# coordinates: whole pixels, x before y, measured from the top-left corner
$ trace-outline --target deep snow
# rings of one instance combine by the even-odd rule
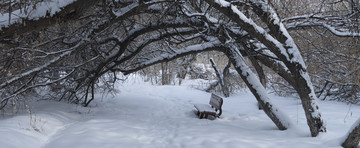
[[[62,148],[66,147],[73,148],[192,148],[262,148],[266,147],[299,148],[340,147],[340,141],[352,125],[360,116],[360,105],[349,105],[337,102],[319,102],[323,117],[327,124],[327,132],[314,138],[310,136],[303,111],[299,100],[291,97],[287,98],[270,95],[275,104],[288,115],[294,124],[289,130],[279,131],[263,111],[257,109],[256,100],[249,92],[245,91],[224,99],[223,113],[220,119],[210,120],[198,119],[193,112],[193,104],[202,103],[208,103],[211,94],[190,87],[197,83],[185,81],[182,86],[155,86],[142,82],[139,77],[134,76],[124,84],[118,84],[119,93],[115,96],[107,95],[102,100],[100,96],[87,108],[60,102],[42,100],[28,103],[31,110],[31,116],[27,112],[17,114],[11,117],[4,115],[0,121],[0,148]]]

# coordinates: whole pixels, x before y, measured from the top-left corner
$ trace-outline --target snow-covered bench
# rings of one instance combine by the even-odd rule
[[[222,113],[222,108],[221,108],[223,103],[223,99],[220,97],[214,94],[212,94],[210,100],[209,104],[211,105],[205,104],[196,104],[193,106],[197,109],[197,113],[196,113],[199,117],[200,119],[205,118],[207,118],[209,114],[210,115],[215,117],[219,117]]]

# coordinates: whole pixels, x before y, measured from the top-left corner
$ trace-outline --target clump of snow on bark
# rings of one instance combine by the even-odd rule
[[[119,10],[115,12],[113,10],[113,12],[116,16],[120,16],[124,15],[124,14],[129,12],[131,10],[139,6],[139,4],[135,2],[134,3],[123,8],[122,8]]]
[[[229,7],[231,4],[228,2],[224,0],[216,0],[214,1],[224,7]]]
[[[314,90],[312,86],[313,86],[311,82],[311,80],[308,74],[309,73],[307,73],[303,71],[301,71],[301,75],[306,81],[307,85],[310,89],[310,91],[311,91],[309,95],[312,107],[314,109],[314,113],[313,111],[312,116],[316,118],[320,118],[321,117],[321,113],[319,112],[317,104],[318,104],[317,101],[317,97]]]
[[[0,14],[0,30],[2,30],[2,28],[7,27],[15,23],[22,23],[23,19],[32,20],[37,20],[40,18],[48,16],[52,16],[58,12],[61,11],[61,7],[62,8],[76,1],[77,0],[52,0],[50,1],[46,1],[36,4],[36,6],[31,6],[17,10],[13,11],[11,14],[7,13],[3,14]]]

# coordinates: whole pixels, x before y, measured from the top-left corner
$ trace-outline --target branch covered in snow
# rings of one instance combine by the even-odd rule
[[[32,6],[24,7],[8,13],[2,14],[0,16],[0,31],[4,28],[8,27],[16,23],[23,23],[24,20],[37,20],[41,18],[47,17],[51,17],[62,10],[65,7],[75,2],[77,0],[56,0],[52,1],[45,1],[37,3]]]
[[[318,110],[315,93],[309,76],[306,70],[306,66],[301,55],[297,46],[292,38],[289,34],[284,26],[280,21],[275,11],[268,5],[266,1],[255,0],[251,1],[254,11],[270,29],[270,32],[268,32],[263,28],[247,17],[244,13],[240,11],[238,7],[224,0],[206,0],[206,2],[213,6],[216,9],[227,16],[236,23],[251,36],[257,39],[263,44],[283,62],[290,71],[295,81],[293,85],[298,92],[303,104],[303,107],[305,111],[309,126],[312,136],[317,136],[319,132],[325,132],[326,129],[321,118],[321,114]]]
[[[6,38],[11,37],[16,34],[16,35],[20,35],[31,31],[38,30],[42,29],[63,21],[74,20],[81,16],[90,7],[98,1],[94,0],[55,0],[53,1],[45,1],[38,3],[34,6],[30,6],[16,10],[10,13],[0,14],[0,40]]]
[[[188,55],[205,51],[216,50],[220,50],[221,46],[222,47],[221,43],[217,40],[215,40],[201,44],[192,45],[178,50],[173,53],[166,53],[159,56],[150,60],[147,60],[143,62],[138,63],[134,63],[136,64],[132,66],[135,68],[125,69],[119,69],[125,74],[129,74],[145,68],[162,62],[174,60],[174,59]]]
[[[243,56],[241,54],[238,49],[231,48],[227,50],[227,52],[228,56],[235,68],[256,98],[263,109],[264,111],[280,130],[285,130],[289,128],[290,125],[291,127],[290,121],[287,116],[276,107],[276,105],[271,102],[269,98],[265,89],[261,83],[256,77],[256,76],[250,69],[247,65],[245,61]]]
[[[329,16],[324,16],[316,15],[312,14],[314,15],[306,15],[293,17],[284,19],[283,22],[287,23],[286,24],[286,28],[290,30],[299,28],[314,27],[321,27],[328,30],[329,31],[333,34],[340,37],[360,37],[360,33],[357,28],[353,29],[351,29],[351,28],[355,27],[350,25],[352,24],[360,24],[360,21],[355,19],[356,20],[345,18]]]

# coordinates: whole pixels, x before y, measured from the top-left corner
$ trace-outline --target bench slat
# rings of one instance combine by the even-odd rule
[[[209,115],[216,116],[214,117],[219,117],[222,113],[222,111],[221,107],[223,103],[223,99],[220,97],[214,94],[212,94],[210,100],[209,104],[211,105],[205,104],[195,104],[194,106],[198,111],[197,115],[198,115],[200,119],[204,116],[205,116],[205,118]],[[217,113],[218,112],[220,113]]]
[[[214,94],[212,94],[211,97],[209,104],[213,106],[215,108],[219,110],[220,110],[223,103],[223,99],[220,97]]]
[[[203,104],[196,104],[194,105],[197,110],[201,112],[205,112],[203,111],[210,112],[215,112],[213,108],[212,109],[209,105]]]

